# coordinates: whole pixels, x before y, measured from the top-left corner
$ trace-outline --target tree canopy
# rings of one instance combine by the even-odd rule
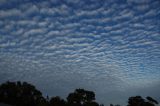
[[[148,96],[148,97],[145,98],[147,99],[144,99],[140,96],[136,96],[134,97],[130,97],[128,101],[128,106],[156,106],[154,105],[158,104],[158,102],[152,98]]]
[[[46,98],[42,96],[42,93],[38,90],[37,90],[35,86],[26,82],[19,82],[21,81],[15,82],[9,82],[9,81],[0,85],[0,103],[4,103],[9,104],[15,106],[105,106],[102,104],[100,104],[96,102],[95,94],[93,91],[89,91],[84,89],[75,89],[75,91],[68,94],[66,100],[63,99],[58,96],[53,97],[49,98],[48,95]],[[133,96],[128,99],[128,105],[126,106],[155,106],[159,103],[156,100],[149,96],[145,98],[145,99],[140,96]],[[110,104],[110,106],[119,106],[121,105],[116,105]]]
[[[45,102],[45,98],[43,98],[42,93],[38,90],[32,85],[27,83],[28,82],[24,82],[22,83],[18,81],[19,82],[9,82],[9,81],[5,83],[0,86],[0,102],[8,103],[9,104],[19,106],[39,106],[39,105],[44,103]]]
[[[98,103],[95,102],[95,93],[91,91],[89,91],[82,89],[76,89],[74,92],[69,94],[67,98],[69,106],[70,105],[71,106],[76,106],[74,105],[79,106],[99,106]]]

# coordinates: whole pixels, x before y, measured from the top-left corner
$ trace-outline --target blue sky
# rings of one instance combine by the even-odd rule
[[[83,88],[95,91],[97,99],[100,103],[110,104],[110,102],[124,104],[129,96],[138,95],[144,96],[149,95],[159,99],[158,91],[160,88],[160,0],[44,0],[0,0],[0,83],[4,82],[8,80],[15,81],[19,80],[33,83],[46,95],[54,96],[58,95],[64,97],[76,88]]]

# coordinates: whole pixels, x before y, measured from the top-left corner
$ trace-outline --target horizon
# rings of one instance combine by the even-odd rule
[[[36,106],[59,106],[74,106],[79,104],[81,106],[104,106],[108,105],[113,106],[125,106],[123,105],[132,106],[140,106],[137,104],[141,104],[141,106],[159,106],[159,102],[153,98],[149,96],[143,97],[139,95],[133,96],[128,97],[127,101],[125,104],[113,103],[104,104],[102,103],[98,103],[96,99],[96,95],[94,91],[90,91],[86,89],[80,88],[76,89],[68,94],[65,98],[62,98],[58,95],[50,96],[44,96],[42,92],[37,89],[33,84],[26,82],[18,81],[12,82],[14,81],[8,81],[0,85],[0,106],[1,106],[1,103],[13,105],[18,106],[31,106],[29,105]],[[33,99],[36,98],[38,99]],[[27,91],[27,95],[26,93]]]
[[[48,1],[40,0],[0,0],[0,84],[7,81],[26,81],[35,85],[44,95],[66,97],[68,93],[77,88],[82,88],[96,92],[96,99],[99,103],[110,104],[109,102],[117,104],[125,104],[128,97],[132,96],[141,95],[142,97],[151,96],[160,102],[160,95],[158,94],[160,87],[160,0],[79,0],[52,0]]]

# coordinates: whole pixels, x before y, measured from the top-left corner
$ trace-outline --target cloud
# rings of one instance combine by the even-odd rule
[[[158,1],[152,1],[146,0],[138,1],[128,0],[127,3],[121,3],[117,1],[113,2],[108,1],[98,2],[96,0],[92,1],[67,1],[63,2],[54,0],[50,2],[46,1],[36,2],[26,1],[25,4],[19,3],[17,7],[13,6],[6,9],[4,7],[0,8],[0,19],[4,19],[0,21],[0,67],[3,71],[0,71],[0,76],[4,76],[3,81],[10,79],[15,80],[25,80],[30,81],[40,86],[40,82],[46,85],[46,83],[55,90],[60,88],[61,90],[57,91],[61,95],[65,95],[60,92],[63,90],[66,94],[69,90],[69,88],[73,89],[76,87],[84,87],[98,91],[101,89],[106,92],[105,96],[111,92],[123,92],[123,90],[134,88],[138,89],[142,86],[149,86],[158,83],[159,79],[159,71],[160,66],[159,57],[160,50],[159,45],[159,27],[158,23],[159,7],[155,5]],[[44,88],[46,93],[53,93],[49,88]],[[65,89],[61,88],[65,83]],[[112,97],[116,99],[116,94]],[[98,95],[103,94],[100,91]],[[81,7],[77,6],[81,3]],[[48,81],[44,80],[48,77]],[[37,80],[35,79],[40,79],[41,81]],[[113,91],[112,88],[116,88]]]
[[[127,0],[128,3],[132,3],[143,4],[145,3],[146,4],[151,2],[151,0],[140,0],[142,1],[136,0]]]
[[[5,10],[0,10],[0,16],[1,18],[12,17],[19,16],[23,13],[19,10],[17,9],[10,9],[12,10],[3,11]]]

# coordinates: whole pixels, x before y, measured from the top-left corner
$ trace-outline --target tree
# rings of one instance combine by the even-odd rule
[[[1,85],[0,86],[0,102],[1,102],[13,105],[20,106],[40,106],[40,104],[45,104],[46,102],[45,98],[43,98],[42,93],[38,90],[32,85],[27,83],[28,82],[24,82],[22,83],[18,81],[19,82],[9,82],[9,81]]]
[[[66,104],[66,102],[58,96],[54,97],[52,97],[49,103],[50,106],[65,106]]]
[[[82,89],[76,89],[74,92],[69,94],[67,98],[68,104],[71,106],[99,106],[98,103],[95,102],[95,93],[94,92]]]
[[[69,94],[66,101],[60,98],[59,96],[53,97],[50,100],[48,96],[45,98],[43,97],[41,92],[35,88],[36,87],[26,82],[9,82],[9,81],[0,85],[0,103],[3,102],[1,103],[9,104],[15,106],[104,106],[103,104],[99,105],[95,100],[95,93],[92,91],[90,91],[82,89],[77,89],[73,92]],[[158,103],[156,100],[149,96],[144,99],[140,96],[133,96],[135,97],[130,97],[128,100],[128,105],[126,106],[154,106],[158,104]],[[119,106],[121,105],[116,105],[110,104],[110,106]]]
[[[110,106],[121,106],[119,104],[113,105],[114,104],[110,104]]]
[[[130,97],[128,101],[128,106],[144,106],[144,99],[140,96],[136,96],[134,97]]]
[[[158,102],[152,98],[150,97],[146,97],[147,100],[143,99],[141,96],[130,97],[128,101],[128,106],[155,106],[155,104],[158,104]],[[148,100],[148,101],[147,101]]]
[[[157,104],[159,103],[151,97],[147,96],[149,97],[146,97],[147,100],[152,103]]]

